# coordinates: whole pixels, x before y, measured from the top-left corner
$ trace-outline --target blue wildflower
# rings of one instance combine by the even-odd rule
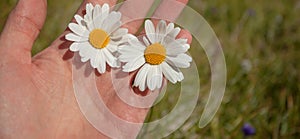
[[[244,136],[250,136],[255,134],[255,132],[256,132],[254,127],[248,123],[247,123],[243,125],[242,130],[244,134]]]

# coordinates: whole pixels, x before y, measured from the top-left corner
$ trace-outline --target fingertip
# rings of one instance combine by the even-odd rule
[[[19,0],[19,1],[14,9],[10,14],[8,18],[1,34],[1,41],[2,45],[6,48],[3,48],[8,51],[7,54],[15,55],[19,56],[13,60],[24,63],[31,63],[31,49],[34,42],[43,26],[44,22],[46,18],[47,8],[47,0]],[[14,48],[18,47],[18,49]]]
[[[192,42],[192,37],[191,33],[187,30],[184,29],[182,30],[181,31],[177,37],[178,38],[180,38],[187,39],[189,44],[193,43]]]

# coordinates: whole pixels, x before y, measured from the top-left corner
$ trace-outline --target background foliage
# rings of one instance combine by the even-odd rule
[[[201,88],[199,102],[199,106],[194,111],[192,115],[181,128],[167,138],[244,138],[241,128],[244,123],[251,123],[256,129],[256,135],[249,138],[299,138],[300,136],[300,72],[300,20],[299,16],[300,10],[300,1],[296,0],[274,0],[270,1],[262,0],[229,0],[225,1],[217,0],[190,0],[189,5],[200,13],[208,21],[215,31],[222,44],[226,59],[228,71],[228,76],[226,92],[222,105],[212,122],[206,127],[202,129],[197,128],[197,124],[210,88],[210,71],[205,54],[193,56],[197,61],[199,72],[201,79]],[[48,14],[45,26],[36,42],[32,51],[34,55],[48,46],[59,34],[63,32],[74,13],[80,4],[82,0],[48,0]],[[152,109],[148,116],[148,121],[158,119],[168,113],[176,103],[179,93],[180,86],[170,85],[166,95],[161,102]],[[0,30],[1,30],[10,11],[18,0],[0,0]],[[197,42],[193,42],[192,49],[196,49]]]

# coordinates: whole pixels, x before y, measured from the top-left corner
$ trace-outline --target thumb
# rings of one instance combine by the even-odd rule
[[[8,54],[10,58],[14,58],[17,60],[22,60],[22,64],[23,63],[31,62],[31,52],[32,46],[40,31],[44,23],[46,17],[47,7],[47,0],[20,0],[15,8],[10,14],[7,21],[2,33],[0,37],[0,53],[3,51],[4,55]]]

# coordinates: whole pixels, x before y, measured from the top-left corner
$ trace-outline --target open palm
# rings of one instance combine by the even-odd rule
[[[74,93],[72,77],[72,66],[70,62],[74,54],[68,51],[71,42],[65,41],[63,36],[69,31],[66,31],[46,49],[35,56],[31,58],[31,48],[43,25],[46,17],[47,0],[20,0],[15,9],[11,12],[6,25],[0,37],[0,138],[78,138],[107,138],[98,131],[88,122],[80,111]],[[112,72],[108,71],[104,74],[97,76],[98,89],[102,91],[101,95],[108,108],[115,114],[121,118],[133,122],[143,122],[148,110],[132,107],[122,102],[116,94],[112,84],[111,77]],[[153,0],[145,0],[125,3],[119,10],[125,15],[138,14],[140,16],[145,16],[152,4]],[[182,9],[174,9],[170,12],[167,1],[161,3],[153,16],[169,17],[174,20],[180,13]],[[108,3],[112,6],[116,3],[116,0],[85,0],[79,9],[78,14],[82,15],[86,3],[90,2],[99,4]],[[131,22],[123,26],[129,29],[129,33],[136,33],[143,21],[139,21]],[[182,30],[180,36],[191,40],[190,34]],[[122,83],[118,85],[129,85],[127,80]],[[135,5],[140,9],[127,9]],[[133,93],[133,90],[126,90],[125,88],[126,93]],[[177,0],[186,3],[188,0]]]

